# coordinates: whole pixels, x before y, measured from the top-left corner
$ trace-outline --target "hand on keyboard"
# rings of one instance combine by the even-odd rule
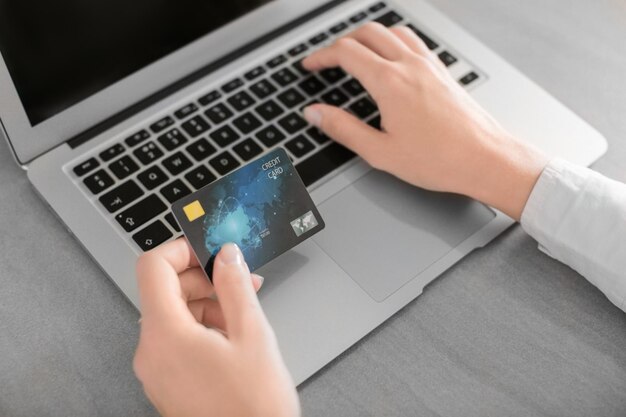
[[[261,278],[250,273],[239,249],[233,245],[226,245],[217,257],[213,274],[215,289],[206,278],[185,240],[180,239],[163,245],[142,256],[138,262],[137,269],[142,314],[140,339],[134,362],[134,369],[148,396],[163,416],[241,416],[294,417],[299,415],[299,404],[295,388],[280,355],[274,335],[262,311],[255,293],[261,285]],[[221,302],[215,300],[216,294]]]
[[[327,104],[314,104],[305,110],[306,119],[343,145],[359,154],[374,167],[388,172],[409,183],[432,190],[460,193],[482,201],[499,209],[515,219],[519,219],[529,195],[547,160],[538,150],[516,139],[492,118],[451,76],[441,58],[430,52],[429,47],[411,29],[404,27],[386,28],[380,24],[370,22],[326,48],[317,51],[303,61],[302,65],[311,72],[339,66],[360,81],[379,107],[382,119],[382,132],[365,123],[346,111]]]

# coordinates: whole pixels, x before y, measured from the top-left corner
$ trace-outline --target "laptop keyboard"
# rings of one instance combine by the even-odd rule
[[[326,69],[317,73],[310,73],[301,66],[302,59],[313,50],[370,20],[389,26],[407,24],[448,67],[462,67],[458,82],[466,86],[475,84],[483,77],[466,62],[409,22],[381,1],[362,11],[303,42],[294,45],[265,63],[243,71],[239,76],[217,88],[203,94],[192,102],[155,121],[131,136],[91,156],[73,168],[77,184],[81,183],[107,214],[144,252],[180,235],[180,229],[169,210],[171,203],[207,185],[263,153],[279,146],[286,148],[305,184],[310,186],[351,161],[356,155],[308,124],[303,117],[301,109],[317,101],[343,107],[375,128],[380,128],[381,120],[376,105],[358,81],[339,68]]]

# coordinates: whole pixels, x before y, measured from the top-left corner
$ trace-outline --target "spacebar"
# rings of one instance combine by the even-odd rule
[[[296,168],[306,186],[309,186],[349,161],[357,155],[341,145],[334,142],[328,146],[312,156],[297,165]]]

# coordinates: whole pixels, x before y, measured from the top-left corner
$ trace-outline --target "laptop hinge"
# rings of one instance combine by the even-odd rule
[[[300,25],[349,0],[332,0],[322,6],[266,34],[223,57],[207,65],[134,104],[126,108],[105,120],[69,139],[65,142],[73,149],[79,146],[152,105],[162,100],[198,80],[267,43]]]
[[[4,126],[4,125],[1,118],[0,121],[0,140],[4,139],[8,146],[13,156],[13,158],[19,167],[20,166],[23,170],[27,171],[28,167],[27,165],[22,163],[19,159],[16,151],[12,143],[9,139],[9,135]]]

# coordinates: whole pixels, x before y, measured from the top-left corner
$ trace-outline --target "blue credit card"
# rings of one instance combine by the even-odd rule
[[[224,243],[235,243],[240,247],[251,271],[255,270],[322,230],[325,224],[289,157],[283,149],[279,148],[253,161],[173,204],[172,211],[209,278],[211,277],[215,257]]]

